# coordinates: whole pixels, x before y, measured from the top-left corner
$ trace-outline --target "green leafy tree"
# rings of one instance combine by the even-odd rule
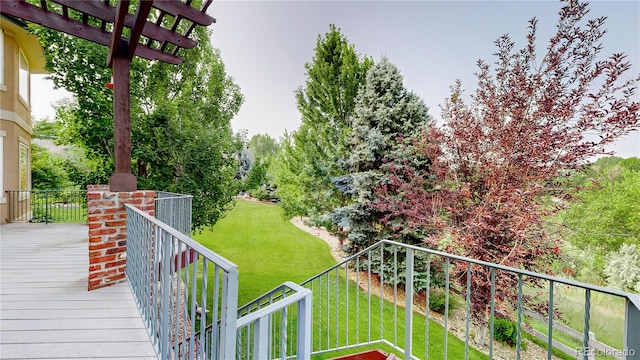
[[[35,143],[31,147],[31,169],[32,185],[33,189],[43,190],[44,189],[62,189],[67,187],[71,184],[64,167],[65,159],[61,156],[50,153],[48,149]]]
[[[570,249],[577,249],[577,254],[569,250],[568,258],[575,269],[575,275],[586,281],[606,281],[604,271],[607,257],[619,250],[623,244],[640,246],[640,170],[632,170],[637,162],[637,158],[625,159],[610,159],[605,160],[601,159],[594,164],[586,172],[590,174],[590,179],[586,180],[581,189],[576,195],[576,199],[569,204],[567,209],[559,213],[553,218],[552,223],[560,225],[562,238],[571,245]],[[631,169],[624,167],[626,163]]]
[[[389,169],[384,165],[393,159],[402,148],[403,140],[415,137],[424,132],[431,123],[425,103],[415,94],[405,88],[399,69],[385,57],[368,71],[365,84],[357,97],[353,120],[353,150],[345,165],[349,175],[333,179],[338,186],[353,202],[336,210],[333,220],[341,227],[347,230],[349,242],[347,249],[355,253],[388,234],[383,231],[382,220],[384,212],[378,211],[374,205],[376,198],[375,190],[389,181]]]
[[[280,156],[282,163],[275,177],[281,204],[288,216],[330,212],[344,200],[331,181],[332,177],[343,175],[344,171],[339,167],[339,160],[347,158],[350,150],[351,118],[358,90],[364,82],[366,71],[372,64],[371,59],[359,57],[354,48],[333,24],[327,34],[318,37],[313,60],[305,65],[307,76],[306,85],[296,91],[297,107],[301,114],[301,126],[291,134],[291,145],[283,148]]]
[[[181,53],[185,58],[185,62],[178,66],[134,58],[131,64],[131,100],[132,162],[137,172],[139,187],[192,194],[194,198],[194,227],[213,225],[228,209],[235,194],[233,179],[237,169],[235,153],[242,147],[231,131],[230,120],[238,111],[243,100],[239,87],[227,76],[218,51],[212,48],[207,30],[197,27],[193,34],[198,43],[197,47]],[[112,92],[104,86],[110,80],[111,74],[105,63],[107,48],[44,28],[36,27],[35,31],[44,47],[48,70],[55,85],[64,88],[74,94],[75,101],[60,105],[57,110],[58,118],[63,124],[62,141],[80,146],[98,175],[91,180],[105,184],[113,168],[113,117]]]

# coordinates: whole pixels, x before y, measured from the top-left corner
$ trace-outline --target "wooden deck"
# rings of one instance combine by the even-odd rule
[[[78,224],[9,224],[0,226],[0,359],[158,359],[128,286],[126,283],[87,292],[88,265],[87,226]]]

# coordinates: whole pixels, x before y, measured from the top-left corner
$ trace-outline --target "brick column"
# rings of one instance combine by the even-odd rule
[[[91,185],[87,187],[88,209],[89,243],[89,268],[88,287],[89,291],[121,282],[125,280],[126,256],[126,217],[125,204],[132,204],[141,210],[154,216],[154,205],[155,191],[138,190],[129,192],[111,192],[108,185]]]

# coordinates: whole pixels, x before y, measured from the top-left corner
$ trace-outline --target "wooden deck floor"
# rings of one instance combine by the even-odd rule
[[[0,226],[0,359],[158,359],[129,288],[127,283],[87,292],[88,261],[87,238],[87,225],[69,224],[8,224]]]

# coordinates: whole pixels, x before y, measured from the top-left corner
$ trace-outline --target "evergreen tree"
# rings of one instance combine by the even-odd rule
[[[338,164],[339,160],[348,156],[351,133],[351,118],[358,90],[364,82],[365,75],[372,62],[369,58],[359,58],[353,45],[349,44],[338,28],[331,24],[330,31],[323,37],[319,36],[312,61],[306,64],[307,78],[305,86],[296,92],[297,106],[301,114],[302,123],[299,129],[291,134],[291,144],[282,148],[279,156],[281,164],[275,178],[279,196],[286,215],[290,216],[329,212],[342,203],[342,197],[331,182],[331,178],[345,173]]]
[[[385,214],[375,209],[374,202],[376,198],[375,190],[389,181],[389,168],[384,165],[402,152],[404,139],[414,137],[423,132],[431,124],[426,105],[416,94],[405,89],[400,71],[384,56],[381,61],[375,65],[368,71],[365,84],[358,95],[354,112],[352,141],[353,151],[343,165],[349,173],[344,176],[334,178],[334,184],[354,202],[337,209],[334,215],[334,222],[348,232],[349,244],[347,250],[355,252],[371,244],[385,236],[381,220]]]

